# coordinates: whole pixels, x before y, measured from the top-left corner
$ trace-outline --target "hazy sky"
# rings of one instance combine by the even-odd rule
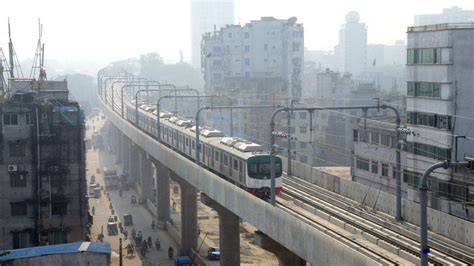
[[[76,1],[66,0],[0,0],[0,47],[7,50],[7,16],[12,21],[13,39],[20,60],[33,57],[37,39],[37,20],[39,16],[44,26],[43,40],[46,46],[46,58],[55,59],[64,62],[76,62],[82,60],[100,63],[126,58],[153,51],[159,52],[168,63],[179,60],[179,50],[184,50],[185,60],[190,59],[190,0],[80,0]],[[440,13],[442,8],[457,6],[467,9],[474,9],[474,0],[398,0],[394,1],[372,0],[235,0],[236,23],[244,24],[250,20],[258,19],[262,16],[273,16],[279,18],[298,17],[299,22],[304,23],[305,31],[305,46],[311,49],[331,49],[338,41],[338,30],[344,21],[345,14],[352,10],[359,11],[362,21],[368,26],[368,43],[380,43],[391,44],[400,39],[405,39],[406,27],[412,25],[414,14]]]

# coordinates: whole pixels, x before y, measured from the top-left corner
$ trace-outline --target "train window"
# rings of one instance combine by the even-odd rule
[[[191,145],[193,149],[195,146],[195,141],[193,140]]]
[[[258,174],[258,170],[257,165],[256,163],[252,163],[248,165],[249,170],[248,168],[249,175],[256,175]]]
[[[224,165],[226,165],[227,167],[228,163],[228,159],[227,155],[224,155]]]
[[[177,133],[174,133],[174,138],[176,141],[177,137]]]
[[[215,160],[218,161],[219,161],[219,152],[217,151],[215,151]]]
[[[242,161],[239,160],[239,172],[243,172],[243,165]]]
[[[234,159],[233,162],[234,162],[233,165],[234,170],[238,170],[238,163],[237,159]]]
[[[185,140],[185,145],[188,146],[189,146],[189,140],[187,137]]]

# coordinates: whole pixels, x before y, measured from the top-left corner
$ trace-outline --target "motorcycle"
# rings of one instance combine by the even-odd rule
[[[155,241],[155,246],[157,250],[160,250],[161,246],[161,243],[159,239],[157,238]]]
[[[174,249],[170,246],[168,250],[168,255],[169,259],[171,259],[172,260],[174,256]]]

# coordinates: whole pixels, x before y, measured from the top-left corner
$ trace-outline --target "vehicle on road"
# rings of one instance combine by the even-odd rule
[[[208,250],[208,254],[207,256],[209,260],[220,260],[220,248],[218,247],[210,247]]]
[[[117,189],[119,186],[119,177],[115,168],[111,166],[109,166],[103,168],[103,173],[104,181],[106,189]]]

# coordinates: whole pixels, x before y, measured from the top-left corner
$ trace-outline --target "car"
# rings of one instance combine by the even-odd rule
[[[210,247],[208,250],[208,259],[211,260],[220,260],[220,248],[218,247]]]

